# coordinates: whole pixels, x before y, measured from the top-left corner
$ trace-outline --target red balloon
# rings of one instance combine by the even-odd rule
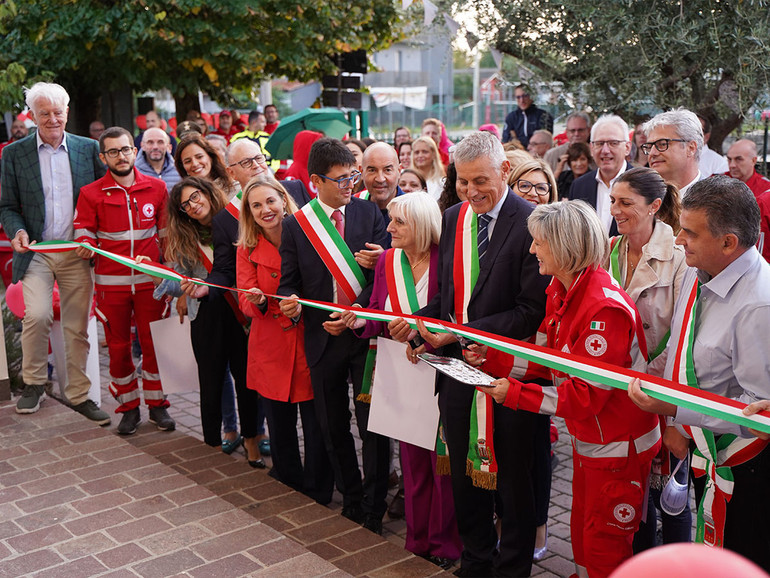
[[[752,578],[767,578],[768,574],[752,562],[731,550],[708,547],[702,544],[680,543],[652,548],[627,560],[611,574],[610,578],[648,578],[652,576],[675,576],[681,578],[724,578],[729,577]]]
[[[6,305],[13,314],[20,319],[24,317],[25,311],[25,304],[24,302],[22,280],[12,284],[7,288],[5,297],[6,299]]]

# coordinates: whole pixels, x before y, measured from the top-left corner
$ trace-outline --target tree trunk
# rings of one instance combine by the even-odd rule
[[[712,120],[712,130],[708,145],[712,149],[718,153],[723,155],[723,143],[725,139],[730,133],[741,125],[743,117],[736,114],[732,114],[724,119],[717,118]]]
[[[67,130],[74,134],[89,137],[88,126],[94,120],[99,119],[101,114],[100,91],[78,84],[76,85],[65,86],[70,98]]]
[[[192,110],[200,112],[199,108],[198,93],[188,94],[176,95],[174,96],[176,111],[177,126],[187,118],[187,114]]]

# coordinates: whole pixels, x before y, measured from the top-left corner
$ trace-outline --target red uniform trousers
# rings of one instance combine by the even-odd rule
[[[138,378],[131,353],[131,334],[132,314],[136,325],[138,337],[142,350],[142,386],[145,402],[148,407],[166,407],[170,405],[163,394],[149,323],[161,319],[165,304],[154,299],[152,283],[135,286],[135,292],[128,286],[124,289],[106,291],[97,287],[97,304],[104,325],[109,354],[110,372],[110,392],[120,404],[115,413],[122,413],[138,407],[140,403],[138,387]]]
[[[596,460],[587,460],[573,451],[573,495],[571,519],[571,541],[575,563],[587,569],[589,578],[602,578],[608,576],[627,559],[633,555],[632,543],[645,509],[644,497],[652,460],[641,460],[634,452],[626,461],[625,467],[605,468],[596,467]],[[616,466],[618,460],[612,459]]]

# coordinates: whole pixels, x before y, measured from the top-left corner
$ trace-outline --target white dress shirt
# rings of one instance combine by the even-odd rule
[[[45,216],[42,240],[64,240],[69,241],[73,240],[74,201],[73,184],[68,150],[66,132],[61,143],[57,149],[43,142],[38,131],[36,136],[45,208]]]

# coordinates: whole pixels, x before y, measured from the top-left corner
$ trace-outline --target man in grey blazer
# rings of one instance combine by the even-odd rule
[[[52,295],[54,282],[58,283],[61,306],[61,321],[64,334],[67,375],[65,394],[75,410],[101,425],[110,424],[110,416],[87,398],[90,382],[85,370],[89,350],[87,327],[93,292],[93,277],[89,262],[80,258],[72,251],[57,253],[37,253],[30,251],[30,243],[52,240],[73,241],[73,218],[80,188],[103,176],[106,169],[99,159],[98,142],[66,133],[69,95],[59,84],[38,83],[26,90],[26,103],[30,110],[30,117],[37,125],[37,133],[10,145],[3,150],[0,187],[0,221],[9,236],[13,250],[13,281],[22,280],[25,305],[22,338],[22,373],[24,389],[15,409],[21,414],[37,412],[45,395],[49,333],[53,319]]]

